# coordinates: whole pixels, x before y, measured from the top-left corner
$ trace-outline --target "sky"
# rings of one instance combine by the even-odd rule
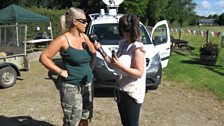
[[[219,15],[223,13],[224,13],[224,0],[193,0],[197,5],[195,11],[197,15],[204,16],[214,15],[215,14]]]

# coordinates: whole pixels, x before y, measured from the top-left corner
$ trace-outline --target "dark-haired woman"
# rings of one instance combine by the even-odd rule
[[[123,126],[139,126],[139,118],[141,106],[144,100],[145,94],[145,81],[146,77],[145,66],[145,52],[143,48],[143,43],[140,42],[140,37],[139,18],[134,15],[128,14],[123,16],[119,20],[119,30],[120,34],[124,39],[119,42],[119,48],[115,55],[110,58],[105,52],[103,55],[103,57],[110,67],[114,68],[115,72],[117,75],[117,82],[116,86],[117,96],[117,103],[119,112]],[[101,46],[99,43],[95,43],[97,50]]]

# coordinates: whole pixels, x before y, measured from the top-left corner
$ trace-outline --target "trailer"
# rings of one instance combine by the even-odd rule
[[[26,41],[27,35],[27,26],[25,25],[0,25],[0,87],[5,88],[11,87],[12,86],[16,84],[17,77],[22,75],[21,74],[20,71],[23,70],[29,70],[30,67],[29,64],[27,57],[26,48],[23,42]]]
[[[37,42],[42,43],[43,40],[35,40],[41,38],[28,38],[31,39],[36,39],[34,40],[26,40],[27,38],[27,26],[22,24],[32,23],[36,22],[37,23],[49,23],[48,28],[46,33],[50,32],[50,37],[46,36],[41,36],[44,37],[48,37],[42,39],[49,39],[43,41],[49,41],[53,38],[50,18],[46,16],[36,13],[24,8],[14,4],[12,4],[0,10],[0,55],[0,68],[0,87],[6,88],[14,85],[16,81],[17,76],[20,76],[20,70],[24,69],[27,70],[29,69],[29,64],[27,58],[27,52],[28,52],[27,48],[28,48],[30,44],[33,50],[32,44],[34,46]],[[41,28],[42,30],[40,30],[40,27],[39,28],[40,31],[46,31],[46,28],[45,30]],[[14,24],[12,25],[7,25],[9,24]]]

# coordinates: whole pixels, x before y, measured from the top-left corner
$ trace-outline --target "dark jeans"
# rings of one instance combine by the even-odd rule
[[[126,92],[118,91],[118,99],[117,103],[119,112],[123,126],[139,126],[139,116],[140,112],[141,104],[136,103],[134,99],[127,94]]]

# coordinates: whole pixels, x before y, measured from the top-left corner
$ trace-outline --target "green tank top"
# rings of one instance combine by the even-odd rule
[[[69,45],[69,47],[65,50],[61,52],[60,53],[65,68],[68,72],[68,76],[67,78],[63,78],[65,83],[74,84],[72,85],[77,85],[86,84],[91,82],[93,77],[92,70],[90,66],[90,62],[92,57],[92,53],[89,50],[88,46],[85,44],[83,44],[83,50],[76,49],[70,46],[70,43],[69,43],[67,38],[65,34],[65,36]],[[84,41],[83,43],[85,43]]]

